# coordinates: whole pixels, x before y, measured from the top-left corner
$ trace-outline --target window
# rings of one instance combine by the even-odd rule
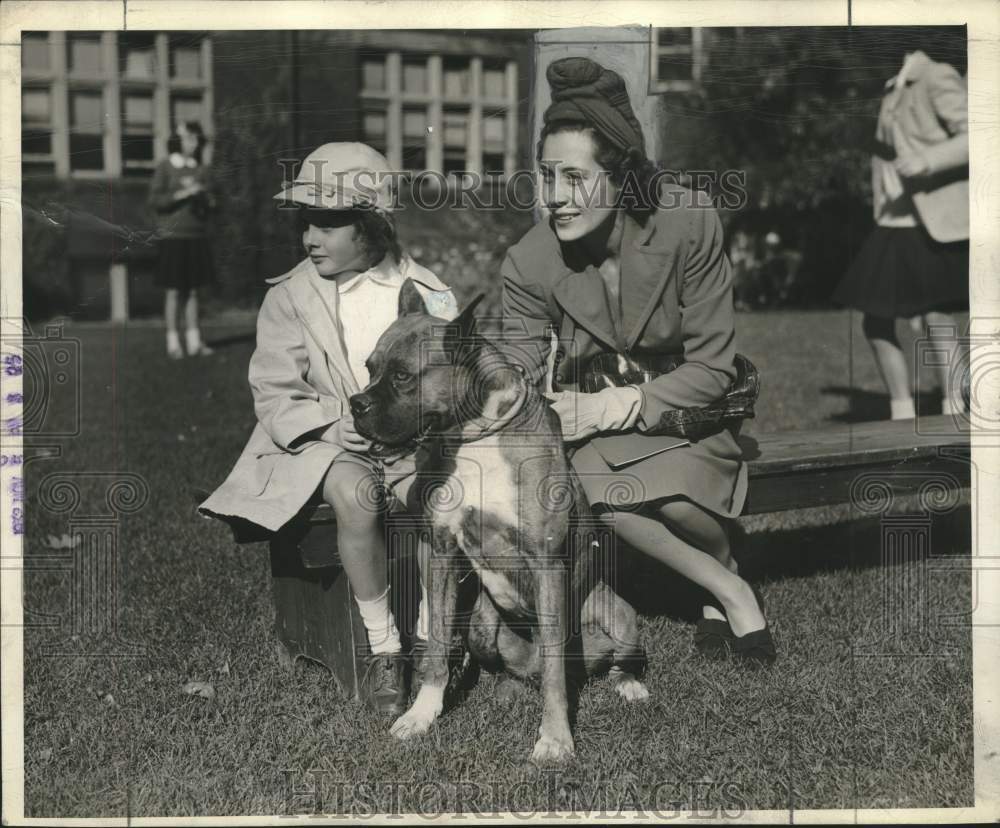
[[[188,121],[195,121],[204,124],[205,120],[205,115],[201,97],[185,94],[176,94],[171,97],[171,124],[175,126]]]
[[[516,86],[516,63],[505,58],[462,55],[415,54],[389,51],[361,53],[359,61],[361,87],[360,98],[362,140],[383,152],[395,168],[413,171],[430,170],[446,174],[479,173],[500,176],[512,174],[517,148],[513,145],[518,105]]]
[[[387,117],[385,109],[371,106],[363,114],[363,128],[364,142],[381,152],[385,154],[387,150]]]
[[[201,40],[196,36],[185,35],[171,38],[169,54],[171,79],[189,81],[199,81],[203,76]]]
[[[653,41],[651,45],[651,92],[657,93],[672,92],[687,92],[696,90],[701,79],[704,57],[702,29],[698,28],[661,28],[653,30]]]
[[[448,174],[458,174],[466,171],[469,166],[467,162],[468,135],[470,123],[468,110],[449,109],[444,111],[443,118],[443,173]]]
[[[98,90],[73,91],[70,96],[70,138],[69,142],[70,162],[70,169],[76,171],[100,171],[105,169],[103,138],[104,125],[103,98],[102,92]]]
[[[418,171],[427,168],[426,144],[427,138],[427,113],[426,108],[409,108],[403,110],[402,145],[403,165],[405,169]]]
[[[443,93],[446,98],[468,98],[470,94],[470,58],[446,58],[443,62]]]
[[[50,90],[45,87],[35,89],[23,89],[22,94],[22,153],[25,159],[35,164],[43,164],[48,165],[52,163],[52,98]]]
[[[366,91],[375,92],[383,92],[387,90],[386,81],[386,68],[384,55],[377,55],[362,58],[362,89]]]
[[[487,99],[495,101],[501,101],[505,99],[505,66],[501,63],[495,62],[484,62],[482,77],[482,96]]]
[[[122,162],[124,175],[143,175],[154,167],[155,150],[154,143],[154,107],[152,93],[142,92],[133,92],[122,95]]]
[[[71,76],[84,77],[100,77],[104,71],[101,38],[100,33],[74,33],[67,36],[67,67]]]
[[[427,85],[427,65],[426,60],[411,60],[404,61],[403,66],[402,89],[404,93],[415,94],[426,94],[428,90]]]
[[[155,33],[120,33],[118,42],[120,69],[120,74],[124,80],[154,81],[156,75],[155,52]]]
[[[200,33],[173,34],[149,32],[27,32],[22,37],[22,160],[26,170],[53,172],[58,176],[149,176],[158,159],[164,157],[171,128],[179,121],[198,120],[210,136],[212,131],[211,41]]]
[[[46,73],[51,69],[51,60],[49,39],[47,34],[24,33],[22,40],[21,62],[23,71]]]

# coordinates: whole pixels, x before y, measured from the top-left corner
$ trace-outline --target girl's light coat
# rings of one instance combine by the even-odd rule
[[[296,515],[317,490],[333,460],[346,450],[316,436],[347,413],[349,397],[360,390],[350,369],[335,308],[330,308],[313,284],[314,264],[307,258],[286,274],[267,281],[272,284],[259,311],[257,325],[257,347],[251,359],[249,376],[258,422],[229,477],[198,509],[214,516],[243,518],[274,532]],[[407,257],[399,266],[402,277],[413,279],[433,314],[453,318],[455,305],[449,288],[431,272]]]

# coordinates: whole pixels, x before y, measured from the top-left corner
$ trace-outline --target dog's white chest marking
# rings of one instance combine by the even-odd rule
[[[433,522],[451,529],[463,544],[462,524],[470,508],[504,526],[518,527],[517,511],[518,495],[514,478],[515,470],[503,459],[497,436],[490,436],[474,443],[462,445],[454,456],[455,470],[432,504]]]
[[[455,470],[436,497],[432,497],[432,518],[434,525],[449,529],[455,534],[457,542],[469,559],[481,582],[499,606],[512,611],[526,608],[510,580],[503,572],[491,567],[491,562],[502,567],[506,557],[510,565],[517,565],[521,550],[497,548],[485,534],[496,526],[518,528],[517,508],[518,496],[514,469],[503,459],[497,437],[489,436],[475,443],[461,446],[454,458]],[[479,522],[478,538],[469,537],[466,528],[469,519]],[[482,547],[489,545],[491,553],[487,558]]]

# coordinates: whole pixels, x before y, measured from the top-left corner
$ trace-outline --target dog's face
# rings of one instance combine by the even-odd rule
[[[476,300],[453,322],[429,315],[420,293],[411,281],[407,279],[400,292],[398,318],[382,335],[367,361],[371,382],[363,392],[351,397],[350,406],[358,432],[373,441],[376,454],[385,447],[399,447],[455,424],[465,391],[470,387],[470,360],[460,357],[460,344],[472,338]]]

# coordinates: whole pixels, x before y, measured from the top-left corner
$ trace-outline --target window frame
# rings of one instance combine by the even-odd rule
[[[650,63],[649,86],[651,94],[700,92],[705,59],[704,30],[700,27],[650,27]],[[659,79],[659,61],[662,56],[677,56],[680,55],[689,55],[691,59],[691,79]],[[691,35],[690,44],[681,44],[665,46],[660,45],[659,33],[662,29],[689,28]]]

